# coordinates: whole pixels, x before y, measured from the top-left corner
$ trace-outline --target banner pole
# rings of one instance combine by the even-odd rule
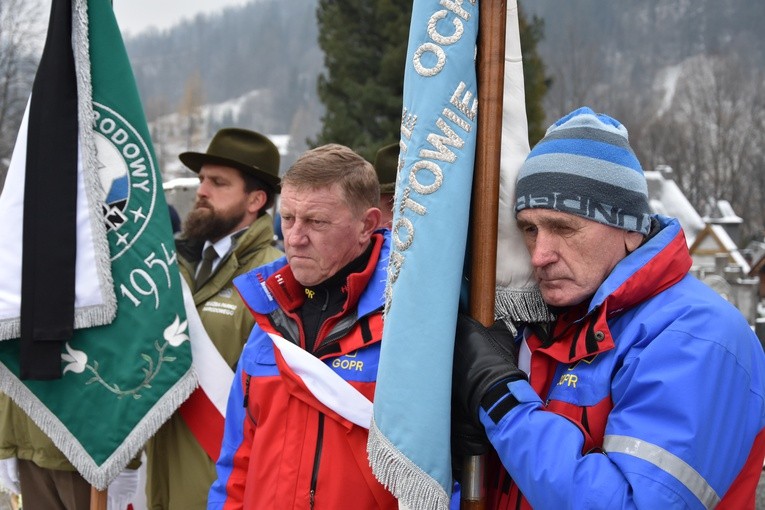
[[[479,107],[477,130],[477,143],[471,208],[470,271],[470,315],[485,326],[493,325],[496,278],[496,264],[502,123],[506,20],[507,5],[505,0],[480,0],[477,71]],[[484,477],[484,459],[481,455],[466,458],[463,465],[463,480],[461,503],[461,510],[482,510],[486,508]]]
[[[91,493],[90,510],[107,510],[107,490],[98,490],[95,486],[91,486]]]

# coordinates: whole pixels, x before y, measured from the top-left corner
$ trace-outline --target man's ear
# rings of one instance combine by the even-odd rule
[[[625,233],[624,243],[627,253],[631,253],[640,246],[644,242],[645,237],[642,233],[629,231]]]
[[[265,191],[261,190],[254,190],[249,192],[248,191],[247,204],[247,212],[256,216],[267,201],[267,195]]]
[[[365,211],[362,219],[363,227],[361,234],[363,243],[364,242],[369,239],[374,232],[379,228],[382,214],[379,208],[373,207]]]

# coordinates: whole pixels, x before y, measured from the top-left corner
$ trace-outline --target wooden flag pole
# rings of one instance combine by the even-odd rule
[[[477,128],[477,145],[475,162],[471,211],[470,272],[470,315],[487,327],[493,324],[496,280],[496,264],[502,123],[506,20],[507,5],[505,0],[481,0],[479,15],[478,54],[478,67],[477,71],[479,110]],[[469,457],[464,461],[461,510],[482,510],[486,508],[484,480],[484,459],[480,457]]]
[[[471,216],[471,234],[470,315],[487,327],[494,323],[494,305],[496,278],[496,261],[500,172],[504,71],[505,56],[506,2],[502,0],[481,0],[480,23],[478,41],[478,87],[479,109],[477,127],[477,143],[474,174]]]
[[[102,491],[91,485],[90,510],[106,510],[108,501],[107,496],[107,490]],[[111,0],[110,3],[113,9],[113,0]]]
[[[98,490],[95,486],[91,486],[91,495],[90,510],[107,510],[107,490]]]
[[[108,496],[107,489],[103,490],[98,490],[95,486],[91,486],[91,495],[90,510],[107,510]],[[113,9],[113,0],[111,0],[110,3]]]

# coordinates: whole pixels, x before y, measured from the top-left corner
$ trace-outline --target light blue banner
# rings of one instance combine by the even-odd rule
[[[414,4],[405,74],[401,140],[401,147],[392,232],[393,245],[389,265],[386,312],[380,365],[369,446],[370,459],[376,475],[407,507],[421,509],[448,509],[452,483],[450,453],[450,404],[453,343],[468,232],[471,190],[476,143],[477,93],[475,58],[478,24],[477,1],[416,0]]]

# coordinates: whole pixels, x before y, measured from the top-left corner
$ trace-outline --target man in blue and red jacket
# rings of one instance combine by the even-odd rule
[[[282,178],[280,212],[286,257],[235,278],[235,285],[257,321],[240,359],[228,403],[223,444],[217,467],[218,478],[209,490],[209,509],[335,509],[340,508],[397,509],[397,501],[372,475],[366,449],[382,334],[382,315],[390,239],[388,230],[379,230],[379,185],[373,166],[347,147],[331,144],[305,152]]]
[[[754,508],[756,489],[765,456],[765,354],[754,333],[738,310],[690,274],[691,260],[678,220],[649,214],[646,180],[629,144],[626,128],[614,119],[582,107],[553,124],[528,156],[519,173],[516,191],[516,215],[542,295],[557,318],[549,324],[527,325],[517,342],[499,323],[488,329],[463,316],[459,319],[454,371],[454,451],[458,454],[478,455],[492,447],[500,463],[489,481],[489,509],[568,508],[597,509]]]

